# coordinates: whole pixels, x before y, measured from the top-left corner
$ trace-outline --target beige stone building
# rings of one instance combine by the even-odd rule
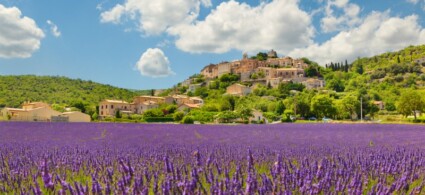
[[[136,113],[139,114],[141,114],[148,110],[158,108],[159,106],[159,104],[157,102],[153,101],[146,101],[142,103],[139,105],[138,103],[138,108]]]
[[[87,114],[78,111],[75,111],[71,112],[65,112],[60,114],[59,117],[62,117],[67,118],[67,122],[89,122],[91,121],[91,117]]]
[[[265,74],[265,78],[267,79],[280,78],[284,80],[292,79],[302,77],[304,77],[304,69],[298,68],[278,68],[264,67],[261,67],[257,68],[257,73],[262,72]]]
[[[131,104],[125,101],[121,100],[105,100],[99,103],[99,115],[100,117],[115,116],[116,112],[119,111],[123,113],[134,113],[136,109],[134,104]]]
[[[243,96],[247,95],[251,93],[251,88],[237,83],[232,85],[231,85],[227,87],[226,92],[226,94],[232,95]]]
[[[179,111],[185,112],[190,111],[194,109],[196,109],[200,108],[200,105],[199,104],[195,104],[185,103],[181,105],[176,109]]]
[[[253,110],[252,115],[249,119],[250,122],[254,121],[259,122],[267,119],[263,116],[263,113],[257,110]]]
[[[52,109],[48,104],[41,102],[27,102],[29,103],[24,103],[21,108],[5,108],[2,110],[2,114],[3,118],[8,119],[15,121],[51,121],[52,116],[57,116],[61,113]]]
[[[217,78],[219,74],[218,73],[218,66],[214,64],[210,64],[210,65],[204,67],[201,71],[201,75],[202,75],[206,78]]]
[[[380,110],[384,110],[385,108],[383,101],[374,101],[373,104],[377,106]]]
[[[218,77],[219,77],[224,74],[228,74],[233,72],[232,71],[231,68],[232,64],[228,62],[224,62],[222,63],[221,63],[217,65],[217,69]]]
[[[325,81],[320,79],[312,78],[310,78],[302,82],[301,83],[306,86],[307,89],[316,89],[325,87]]]

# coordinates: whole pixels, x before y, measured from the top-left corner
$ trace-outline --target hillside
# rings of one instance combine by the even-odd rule
[[[131,101],[134,96],[144,94],[149,94],[149,91],[142,91],[130,90],[111,86],[90,81],[84,81],[80,79],[72,79],[64,77],[52,76],[44,76],[25,75],[21,76],[0,76],[0,107],[18,107],[25,101],[42,101],[51,104],[58,104],[68,106],[74,106],[78,104],[82,104],[88,107],[93,107],[99,103],[102,99],[121,99]]]

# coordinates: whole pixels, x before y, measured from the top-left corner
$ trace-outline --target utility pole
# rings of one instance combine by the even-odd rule
[[[363,122],[363,115],[362,117],[363,113],[363,109],[362,106],[363,108],[362,98],[361,96],[361,117],[360,115],[361,119],[361,122]]]

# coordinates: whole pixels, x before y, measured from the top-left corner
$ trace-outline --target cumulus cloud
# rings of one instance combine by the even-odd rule
[[[161,49],[157,48],[148,48],[142,55],[136,65],[136,67],[140,72],[142,75],[155,78],[160,77],[164,77],[175,74],[171,69],[170,66],[170,62]]]
[[[50,27],[51,32],[53,36],[58,37],[62,36],[61,35],[61,33],[58,28],[56,24],[55,24],[50,20],[45,21],[47,22],[47,23]]]
[[[213,10],[204,20],[195,22],[190,24],[180,24],[168,29],[167,32],[176,37],[176,46],[180,49],[187,52],[196,53],[210,52],[215,53],[223,53],[235,49],[248,52],[257,52],[260,50],[274,49],[281,53],[285,53],[296,47],[302,47],[312,43],[312,39],[314,32],[309,14],[299,9],[299,0],[277,0],[267,3],[263,2],[259,6],[253,7],[245,3],[240,3],[233,0],[222,3]]]
[[[109,10],[101,13],[101,22],[106,23],[113,23],[118,24],[123,22],[123,19],[134,20],[138,21],[138,29],[148,35],[157,35],[162,33],[170,27],[184,23],[191,23],[198,17],[201,5],[208,7],[211,6],[211,0],[175,0],[171,1],[167,0],[126,0],[125,4],[118,4]]]
[[[321,23],[321,27],[322,31],[326,33],[338,31],[346,29],[355,26],[361,22],[359,15],[360,11],[360,7],[356,4],[352,3],[349,3],[349,0],[328,0],[326,5],[325,12],[325,17],[322,18]],[[342,12],[337,15],[337,11]]]
[[[408,3],[417,4],[419,1],[420,0],[406,0]]]
[[[41,40],[45,36],[43,32],[36,24],[34,20],[28,17],[22,16],[21,12],[18,8],[14,7],[8,8],[0,4],[0,58],[27,58],[31,56],[33,52],[39,49]]]
[[[332,61],[342,61],[346,59],[351,61],[358,57],[375,55],[384,52],[401,49],[411,44],[414,45],[420,44],[425,42],[425,31],[418,23],[418,15],[412,15],[402,18],[389,16],[389,11],[384,12],[373,12],[366,17],[359,26],[348,30],[342,31],[329,40],[321,44],[313,44],[305,48],[296,49],[288,54],[295,57],[300,57],[304,56],[312,59],[322,64],[328,63]]]

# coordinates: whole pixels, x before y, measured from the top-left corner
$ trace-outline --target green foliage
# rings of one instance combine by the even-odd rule
[[[282,101],[278,101],[275,111],[276,114],[278,115],[282,115],[286,108]]]
[[[193,94],[194,96],[198,96],[202,98],[204,98],[208,97],[208,89],[205,87],[200,87],[196,89]]]
[[[188,114],[196,121],[197,121],[205,123],[209,123],[214,122],[214,116],[216,116],[218,112],[210,112],[199,110],[193,110]]]
[[[304,90],[305,86],[303,84],[299,83],[294,83],[291,81],[292,82],[284,83],[280,83],[278,87],[279,92],[281,97],[285,97],[289,95],[291,90],[302,91]]]
[[[416,111],[423,111],[425,108],[425,101],[421,95],[418,92],[411,89],[409,89],[402,94],[397,106],[398,110],[398,112],[406,116],[413,114],[416,121],[417,118],[416,113]]]
[[[329,81],[328,81],[326,85],[327,88],[333,90],[337,92],[343,92],[345,88],[344,82],[342,80],[338,79],[333,79]]]
[[[227,123],[231,122],[240,117],[238,113],[231,111],[226,111],[222,112],[221,111],[218,115],[217,113],[216,119],[220,121],[221,122]]]
[[[184,112],[178,111],[179,112],[175,112],[173,115],[173,120],[177,122],[182,120],[185,115]]]
[[[164,112],[161,109],[158,108],[154,109],[146,110],[143,114],[144,119],[145,118],[154,117],[162,117],[164,116]]]
[[[194,120],[192,116],[185,116],[182,121],[183,124],[193,124],[194,122]]]
[[[250,116],[251,118],[253,115],[253,110],[251,108],[247,107],[242,107],[244,108],[239,108],[238,111],[237,110],[239,116],[244,120],[248,120]]]
[[[268,56],[267,53],[261,52],[259,52],[256,56],[252,56],[251,59],[256,59],[260,61],[264,61],[267,60]]]
[[[336,114],[336,110],[334,106],[332,98],[328,95],[318,94],[312,98],[311,105],[311,111],[315,114],[317,118],[322,118],[326,116],[327,117],[331,117]]]
[[[94,112],[93,115],[91,115],[92,120],[98,120],[98,116],[97,112]]]
[[[0,107],[20,107],[23,102],[28,101],[40,101],[52,104],[58,104],[67,106],[71,106],[75,103],[82,102],[86,105],[94,106],[99,104],[99,102],[105,99],[121,99],[127,101],[132,101],[133,97],[140,95],[145,95],[149,93],[148,91],[140,91],[124,89],[97,83],[90,81],[85,81],[78,79],[70,79],[65,77],[45,76],[24,75],[22,76],[0,76]]]
[[[172,117],[146,117],[143,119],[147,122],[173,122],[174,120],[174,118]]]
[[[239,75],[233,74],[222,74],[224,75],[220,76],[219,80],[221,81],[219,82],[234,82],[239,81],[240,77],[239,79]]]
[[[118,110],[116,110],[115,114],[115,118],[120,119],[118,118],[122,118],[121,112]]]

